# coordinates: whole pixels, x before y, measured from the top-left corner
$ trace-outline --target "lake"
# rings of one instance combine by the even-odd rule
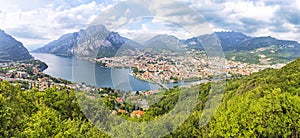
[[[49,66],[44,72],[45,73],[52,76],[68,80],[74,82],[79,83],[83,83],[99,87],[108,87],[121,90],[128,91],[134,91],[155,90],[160,88],[159,85],[140,80],[128,74],[132,71],[127,68],[108,68],[104,67],[99,64],[83,60],[76,58],[72,58],[62,57],[50,54],[38,53],[31,53],[35,58],[44,62]],[[184,83],[180,82],[178,83],[169,83],[164,85],[170,88],[177,85],[179,86],[184,85],[189,85],[196,82],[188,82]],[[207,80],[201,80],[200,83]]]

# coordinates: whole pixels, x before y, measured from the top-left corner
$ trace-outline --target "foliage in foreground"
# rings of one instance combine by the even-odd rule
[[[266,137],[299,137],[300,127],[300,59],[291,63],[281,69],[268,69],[244,78],[231,80],[227,81],[224,97],[217,112],[209,123],[204,126],[199,126],[199,120],[210,89],[210,83],[201,85],[188,90],[199,89],[198,104],[194,111],[190,115],[187,120],[174,131],[166,137]],[[7,82],[0,82],[0,120],[1,124],[0,131],[0,135],[6,137],[108,137],[103,130],[100,130],[87,120],[79,107],[74,91],[60,91],[54,88],[41,92],[35,90],[25,91],[21,91],[20,86],[15,86]],[[138,119],[130,119],[141,122],[155,119],[159,117],[173,109],[176,102],[181,91],[179,87],[167,92],[159,102],[151,106],[144,116]],[[139,132],[135,134],[128,133],[130,129],[137,126],[131,126],[123,127],[121,123],[119,129],[115,130],[122,136],[149,137],[156,137],[155,134],[147,135],[142,132],[146,129],[139,125]],[[174,125],[172,124],[162,123],[161,125]],[[91,108],[89,104],[86,108]],[[150,129],[156,128],[146,128]]]
[[[85,136],[94,137],[104,137],[108,135],[99,130],[95,127],[86,119],[84,117],[78,106],[74,92],[75,91],[60,91],[54,88],[52,89],[48,89],[44,92],[40,92],[36,90],[25,91],[21,91],[20,86],[14,86],[7,82],[0,82],[0,120],[1,124],[0,131],[0,135],[4,137],[87,137]]]

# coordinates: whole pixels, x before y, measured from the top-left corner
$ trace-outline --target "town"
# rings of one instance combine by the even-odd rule
[[[31,89],[35,88],[39,90],[40,91],[44,91],[46,88],[55,87],[60,89],[67,88],[73,89],[77,87],[71,85],[70,86],[71,82],[58,78],[52,77],[42,72],[43,71],[47,68],[46,64],[38,60],[32,60],[30,61],[5,63],[1,65],[0,70],[0,80],[4,80],[8,81],[12,83],[17,83],[21,85],[22,89]]]
[[[115,68],[132,68],[132,75],[139,79],[151,82],[168,82],[189,81],[205,79],[210,79],[214,75],[214,71],[222,71],[227,73],[227,77],[249,75],[255,72],[268,68],[280,68],[286,64],[266,65],[250,64],[221,59],[217,57],[211,58],[213,59],[208,59],[204,52],[194,50],[188,51],[184,54],[156,53],[143,53],[141,52],[129,55],[124,55],[107,58],[97,58],[93,60],[101,64],[106,67]],[[219,61],[224,62],[221,66],[214,69],[212,67],[212,61]]]

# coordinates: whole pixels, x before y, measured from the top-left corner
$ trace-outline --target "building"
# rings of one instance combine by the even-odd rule
[[[130,116],[133,118],[135,117],[139,118],[144,115],[144,111],[138,110],[134,111],[133,111]]]
[[[119,109],[118,112],[122,114],[127,112],[125,111],[127,110],[123,110]]]
[[[20,78],[27,78],[28,77],[28,73],[19,71],[17,72],[17,76],[15,77]]]

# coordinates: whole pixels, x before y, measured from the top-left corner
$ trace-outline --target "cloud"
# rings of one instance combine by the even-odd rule
[[[278,7],[279,6],[270,6],[266,5],[262,2],[256,1],[258,2],[250,1],[247,2],[243,1],[240,1],[236,2],[228,2],[224,3],[225,9],[222,11],[228,14],[228,12],[231,18],[232,16],[232,19],[249,18],[264,22],[269,22],[274,15],[274,13]]]
[[[218,1],[196,0],[182,0],[180,1],[202,14],[209,23],[212,24],[214,30],[231,30],[238,31],[254,36],[273,36],[282,39],[296,40],[300,43],[300,36],[295,35],[299,33],[300,17],[300,0],[285,1],[279,0],[266,0],[246,1],[242,0],[224,1]]]
[[[45,37],[45,34],[47,33],[41,33],[33,31],[33,29],[29,26],[30,27],[26,26],[19,26],[19,27],[7,29],[6,31],[11,33],[15,36],[14,37],[21,38],[30,39],[34,39],[47,40],[50,38]]]
[[[162,20],[158,20],[157,18],[150,18],[152,19],[147,18],[146,19],[136,20],[136,21],[125,25],[113,31],[116,31],[120,33],[121,35],[134,40],[140,43],[142,43],[141,44],[157,35],[162,34],[166,34],[173,35],[179,38],[184,39],[190,38],[193,37],[192,34],[191,34],[179,26],[176,26],[176,28],[173,27],[176,25],[169,25],[171,24]]]
[[[229,1],[225,0],[179,0],[179,3],[172,3],[171,0],[156,1],[156,2],[145,0],[130,0],[128,3],[123,0],[55,0],[51,1],[39,0],[26,1],[14,0],[4,1],[6,0],[0,0],[0,28],[4,30],[23,42],[28,47],[34,47],[41,46],[51,41],[56,39],[63,34],[74,32],[86,27],[91,23],[101,23],[107,25],[109,29],[117,29],[109,27],[117,27],[127,22],[131,25],[136,19],[131,18],[140,15],[147,15],[155,17],[152,21],[152,25],[145,23],[135,28],[132,27],[120,29],[120,33],[132,37],[136,34],[144,34],[143,29],[147,30],[149,34],[166,33],[170,33],[183,38],[190,36],[185,29],[179,30],[173,28],[184,27],[188,30],[197,30],[197,35],[204,33],[208,33],[214,30],[230,30],[239,31],[254,36],[273,36],[282,39],[296,40],[300,42],[300,36],[296,35],[300,33],[300,0],[285,1],[279,0],[258,0],[254,1],[236,0]],[[163,25],[163,29],[151,28],[153,24]],[[112,6],[119,3],[117,10],[109,11]],[[166,21],[165,22],[155,21],[157,19]],[[198,18],[200,14],[205,18]],[[99,20],[99,15],[104,17]],[[189,6],[192,11],[186,9]]]
[[[101,23],[108,27],[109,30],[112,30],[118,26],[130,22],[136,18],[141,17],[145,18],[150,17],[156,19],[162,20],[166,22],[161,28],[154,28],[148,29],[144,24],[144,30],[142,30],[152,34],[159,33],[161,34],[168,33],[175,35],[180,35],[180,37],[186,37],[186,33],[182,33],[180,30],[176,32],[176,28],[180,27],[184,27],[185,30],[189,30],[191,35],[193,31],[193,35],[188,36],[195,36],[212,33],[212,30],[207,23],[205,19],[201,17],[198,13],[190,8],[184,4],[170,0],[166,0],[162,1],[158,0],[154,0],[150,1],[146,0],[130,0],[115,6],[111,9],[105,11],[97,17],[94,23],[97,24]],[[169,29],[163,28],[165,27],[169,27]],[[153,27],[153,25],[150,26]]]
[[[70,29],[75,28],[81,28],[86,27],[86,26],[89,22],[92,17],[93,19],[93,15],[101,14],[100,13],[101,11],[106,8],[104,6],[93,1],[92,2],[85,5],[80,5],[80,6],[65,10],[61,10],[61,11],[56,13],[53,20],[55,24],[58,24],[60,28]]]
[[[7,31],[7,32],[15,37],[20,40],[24,40],[23,42],[26,47],[32,47],[41,46],[51,41],[56,39],[63,34],[78,31],[79,29],[87,27],[93,19],[110,5],[106,6],[104,4],[93,1],[85,1],[79,0],[70,2],[69,5],[63,1],[59,1],[56,3],[43,2],[38,2],[32,1],[32,4],[14,0],[10,1],[0,1],[0,10],[2,11],[2,15],[0,12],[0,28]]]

